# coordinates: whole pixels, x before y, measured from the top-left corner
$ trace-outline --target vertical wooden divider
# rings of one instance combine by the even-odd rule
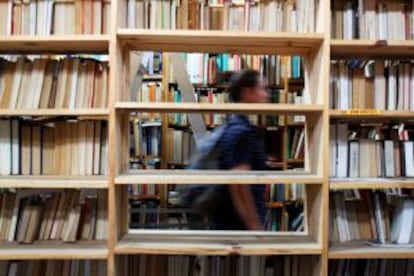
[[[120,92],[127,93],[125,83],[121,81],[123,77],[128,77],[123,70],[123,49],[117,38],[117,28],[125,26],[125,16],[122,15],[126,13],[126,1],[122,0],[111,0],[111,18],[109,36],[109,56],[110,66],[109,89],[109,108],[110,112],[109,117],[109,147],[108,151],[109,165],[108,209],[108,250],[107,267],[109,276],[119,275],[116,270],[115,257],[115,247],[118,241],[116,197],[115,190],[115,176],[119,173],[122,166],[122,157],[118,145],[120,133],[118,118],[119,116],[114,108],[117,101],[127,99]]]

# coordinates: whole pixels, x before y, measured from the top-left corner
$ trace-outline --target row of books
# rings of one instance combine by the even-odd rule
[[[16,241],[20,243],[29,244],[41,240],[57,240],[65,242],[75,242],[79,240],[105,240],[107,237],[107,200],[106,191],[78,190],[19,190],[15,191],[2,191],[0,194],[0,240],[12,242]]]
[[[279,206],[273,205],[269,205],[265,219],[265,230],[270,231],[283,231],[281,232],[290,231],[300,232],[304,231],[304,222],[305,224],[304,215],[303,202],[287,202]]]
[[[177,276],[186,276],[195,275],[206,276],[210,275],[223,276],[229,275],[240,276],[248,276],[252,275],[263,276],[272,276],[281,275],[286,276],[309,275],[317,275],[318,256],[276,256],[272,257],[262,256],[172,256],[141,255],[143,256],[126,256],[125,269],[128,273],[127,275],[137,275],[156,276],[160,275]]]
[[[343,110],[350,109],[367,109],[396,110],[405,111],[414,110],[414,72],[412,63],[410,61],[372,60],[349,60],[345,61],[333,61],[331,64],[331,98],[330,102],[331,108]]]
[[[303,160],[305,156],[305,132],[304,128],[288,128],[287,133],[287,158],[291,160]]]
[[[0,59],[0,108],[19,109],[54,108],[67,108],[71,109],[80,108],[106,108],[108,103],[109,77],[109,66],[107,61],[100,61],[95,59],[80,57],[67,58],[43,57],[38,57],[34,58],[21,56],[14,56],[8,59]]]
[[[334,192],[330,204],[331,227],[330,236],[330,241],[337,242],[368,241],[375,243],[386,244],[392,243],[401,244],[410,244],[414,243],[414,199],[411,194],[401,196],[397,196],[380,191],[373,191],[359,190],[358,197],[347,199],[343,192]]]
[[[360,128],[352,131],[347,124],[334,124],[330,126],[330,177],[348,177],[352,178],[365,177],[414,177],[414,144],[413,137],[407,130],[401,131],[401,127],[386,130],[367,128]],[[401,134],[396,133],[401,132]]]
[[[108,33],[110,16],[110,1],[94,0],[86,0],[70,2],[65,2],[50,0],[45,0],[37,1],[33,0],[23,1],[4,0],[0,2],[0,35],[39,35],[62,34],[95,34]]]
[[[190,81],[195,84],[215,84],[229,81],[223,74],[227,72],[236,72],[245,69],[251,69],[259,71],[269,85],[283,85],[283,79],[288,78],[299,78],[303,77],[303,59],[299,56],[262,55],[246,55],[220,54],[216,55],[201,53],[189,53],[185,55],[187,70],[190,77]],[[174,73],[172,66],[170,76]],[[173,82],[173,77],[169,78]]]
[[[189,161],[196,151],[196,147],[195,140],[192,133],[187,130],[171,129],[171,127],[167,132],[167,149],[169,149],[167,153],[167,157],[166,157],[168,164],[177,165],[188,165]]]
[[[107,265],[105,261],[101,260],[27,260],[23,261],[0,261],[0,276],[18,276],[22,275],[33,276],[53,276],[57,275],[68,276],[103,276],[107,275]]]
[[[126,14],[128,28],[161,29],[190,29],[213,30],[250,31],[295,32],[307,33],[315,31],[316,22],[316,7],[320,1],[310,0],[298,0],[294,2],[286,0],[275,0],[262,2],[238,1],[224,1],[220,4],[215,4],[214,1],[205,1],[201,2],[191,1],[185,2],[170,0],[156,1],[128,0],[127,16]]]
[[[329,276],[346,276],[369,275],[414,275],[414,261],[411,259],[341,259],[339,260],[331,260],[329,263]]]
[[[60,121],[38,124],[16,119],[0,119],[0,150],[2,153],[2,157],[0,161],[0,175],[92,175],[107,174],[108,170],[108,142],[107,123],[103,121]]]
[[[332,0],[332,37],[340,39],[353,39],[390,40],[402,40],[414,38],[414,31],[412,23],[413,17],[413,6],[411,1],[397,0],[369,0],[363,1],[341,0]]]
[[[141,120],[135,119],[131,124],[132,129],[133,129],[131,137],[131,149],[130,154],[135,157],[142,156],[148,156],[159,157],[161,153],[161,122],[154,121],[154,123],[150,122],[146,122]]]
[[[281,203],[289,201],[300,201],[304,200],[305,196],[305,188],[303,184],[293,184],[289,185],[277,184],[268,184],[267,187],[266,191],[265,200],[270,203]]]

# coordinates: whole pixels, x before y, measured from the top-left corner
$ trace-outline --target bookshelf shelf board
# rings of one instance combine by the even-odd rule
[[[55,54],[78,53],[88,53],[107,54],[109,51],[109,35],[46,35],[44,36],[18,35],[9,36],[5,35],[0,35],[0,53],[46,53],[50,54],[55,53]]]
[[[219,31],[183,30],[148,30],[126,29],[119,29],[117,33],[119,40],[131,50],[145,50],[175,52],[196,52],[219,53],[224,52],[246,54],[299,54],[304,55],[309,53],[314,49],[320,46],[324,38],[323,34],[274,33],[266,32],[253,32],[249,33],[243,32]]]
[[[357,178],[359,179],[351,178],[330,178],[330,189],[334,190],[339,189],[377,189],[398,188],[414,188],[414,178]]]
[[[387,41],[365,40],[341,40],[335,39],[331,41],[331,57],[334,58],[382,58],[387,57],[387,58],[410,57],[414,56],[414,41],[410,40],[402,41]]]
[[[59,241],[37,241],[32,244],[21,244],[13,242],[0,243],[0,260],[12,260],[57,259],[106,259],[108,254],[107,244],[106,241],[87,242],[67,243],[63,243]]]
[[[412,111],[379,111],[378,113],[374,114],[349,114],[349,112],[345,110],[331,110],[329,111],[330,117],[331,119],[348,120],[370,119],[413,119],[414,117],[414,112]]]
[[[157,112],[172,113],[179,112],[188,113],[211,112],[223,113],[264,114],[278,114],[287,115],[302,114],[306,115],[309,114],[322,113],[323,109],[323,106],[314,104],[310,105],[278,104],[245,104],[235,103],[215,104],[193,103],[148,103],[126,102],[117,102],[115,105],[116,110],[125,111]]]
[[[14,176],[0,176],[0,188],[95,188],[102,189],[108,187],[108,180],[107,176],[48,176],[44,175],[32,176],[12,175]]]
[[[296,183],[311,184],[321,184],[323,180],[323,177],[305,173],[293,173],[276,171],[272,172],[255,171],[239,172],[235,173],[230,171],[220,170],[222,171],[212,170],[143,170],[119,175],[115,177],[115,184],[137,184],[141,183],[152,184],[158,184],[162,183],[167,184],[248,184],[264,184],[279,183],[292,184]]]
[[[401,247],[395,247],[389,248],[374,246],[368,244],[358,243],[353,243],[349,244],[335,244],[330,246],[328,255],[330,259],[377,259],[381,258],[386,259],[395,259],[399,258],[403,259],[408,258],[414,258],[414,251],[412,247],[407,248]]]
[[[306,255],[321,254],[322,247],[306,236],[260,236],[260,234],[254,235],[247,231],[236,237],[231,230],[229,234],[222,235],[217,231],[170,231],[166,230],[164,235],[157,234],[153,229],[151,233],[145,234],[138,233],[125,235],[118,243],[115,248],[115,254],[156,254],[179,255],[230,255],[234,254],[241,255],[293,255],[297,254]],[[189,232],[197,232],[192,234]]]
[[[0,116],[39,116],[43,117],[58,116],[92,116],[105,117],[109,115],[109,109],[94,109],[89,109],[0,109]]]

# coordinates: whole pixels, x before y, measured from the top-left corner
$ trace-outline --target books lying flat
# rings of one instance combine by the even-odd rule
[[[10,120],[6,119],[0,119],[0,147],[3,151],[4,156],[0,161],[0,175],[93,175],[106,174],[108,170],[106,161],[108,148],[107,130],[107,126],[106,122],[100,121],[89,121],[69,122],[59,121],[46,123],[42,125],[29,121],[14,119]]]
[[[71,109],[84,108],[106,108],[108,103],[109,77],[109,67],[107,62],[84,58],[79,57],[58,59],[54,58],[43,58],[29,59],[21,56],[14,60],[0,59],[0,80],[5,84],[0,87],[0,108],[11,109],[63,108]]]

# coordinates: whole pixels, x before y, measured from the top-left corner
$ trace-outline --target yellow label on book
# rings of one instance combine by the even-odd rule
[[[381,115],[381,110],[377,109],[348,109],[350,110],[346,110],[346,114],[349,115]]]

